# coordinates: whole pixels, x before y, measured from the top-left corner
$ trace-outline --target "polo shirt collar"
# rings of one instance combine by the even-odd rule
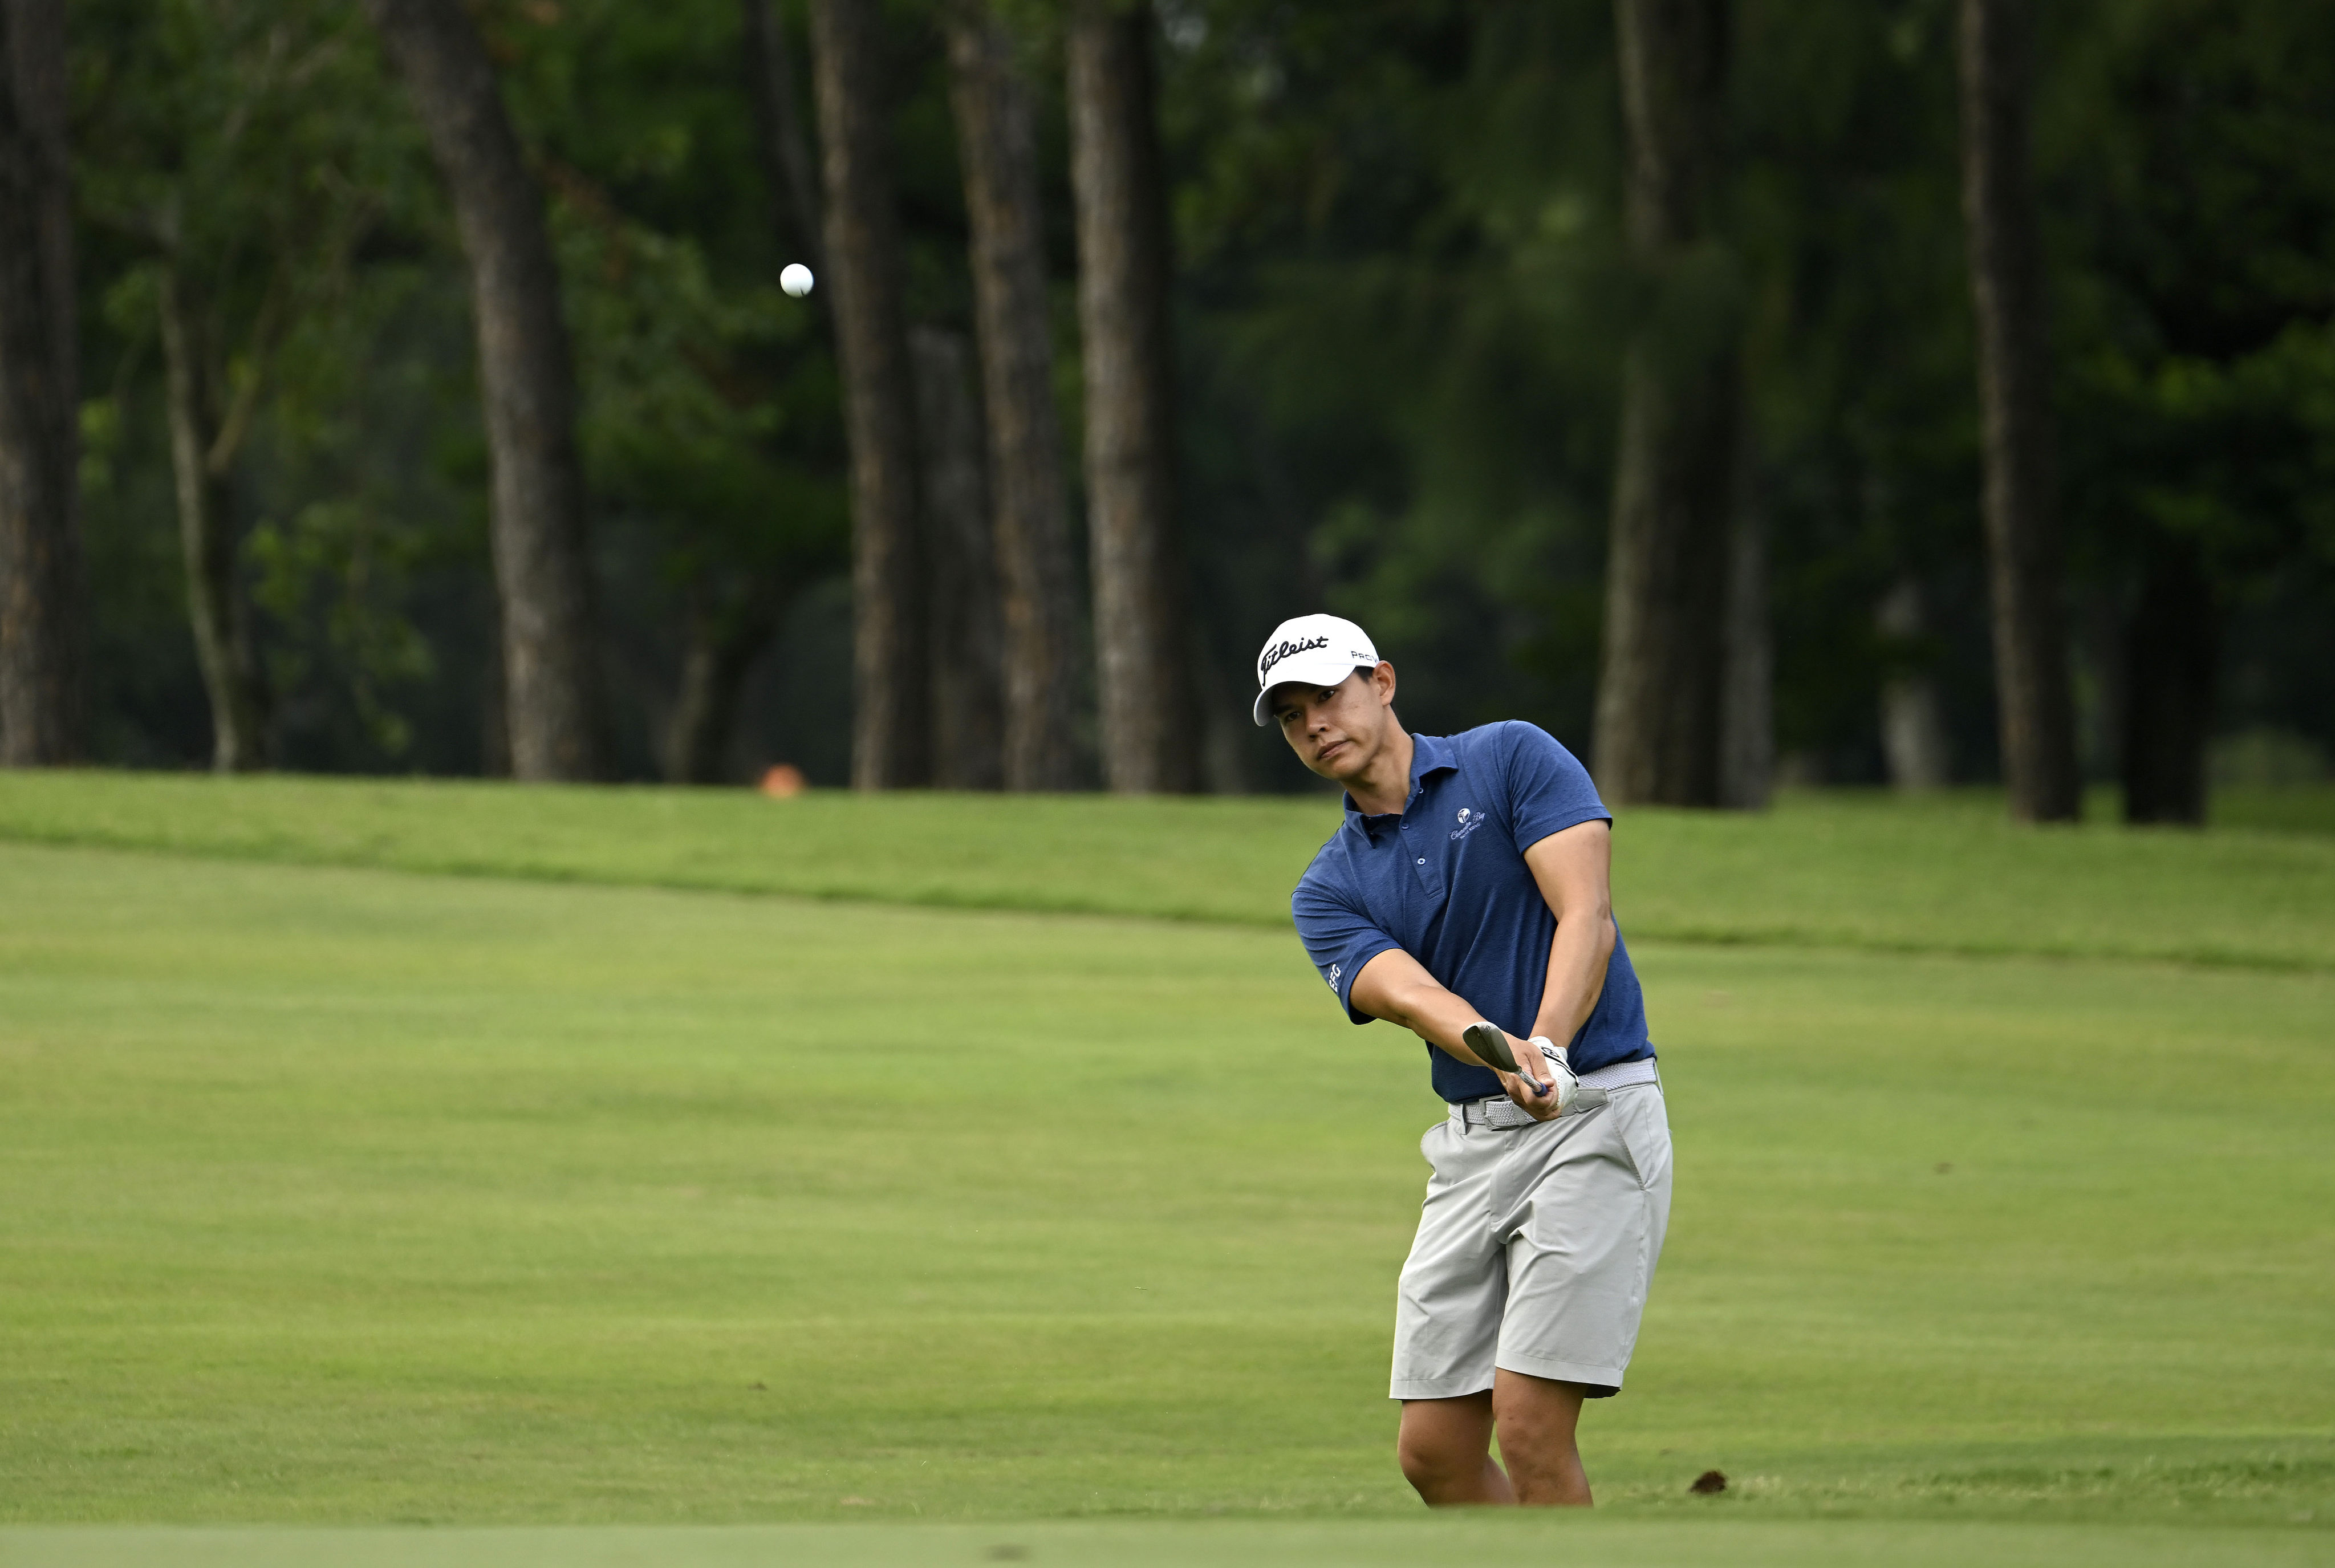
[[[1426,776],[1438,772],[1457,770],[1458,765],[1455,752],[1447,737],[1412,734],[1414,753],[1410,769],[1411,799],[1416,799]],[[1350,794],[1342,796],[1347,825],[1368,834],[1367,823],[1371,819],[1361,812]]]
[[[1410,776],[1415,789],[1429,772],[1455,770],[1458,766],[1455,751],[1446,737],[1413,735],[1414,755]]]

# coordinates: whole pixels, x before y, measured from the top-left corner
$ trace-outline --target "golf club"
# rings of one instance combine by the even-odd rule
[[[1556,1085],[1543,1082],[1537,1075],[1519,1066],[1507,1041],[1505,1032],[1487,1021],[1479,1021],[1463,1031],[1463,1040],[1478,1058],[1506,1072],[1520,1075],[1534,1084],[1536,1096],[1545,1097]]]
[[[1553,1080],[1545,1082],[1536,1075],[1519,1068],[1504,1032],[1487,1021],[1478,1021],[1463,1030],[1463,1041],[1478,1059],[1505,1071],[1520,1075],[1535,1084],[1538,1095],[1557,1094],[1560,1113],[1569,1108],[1577,1092],[1577,1082],[1561,1050],[1536,1038],[1535,1044],[1555,1070]]]
[[[1508,1045],[1504,1031],[1487,1021],[1478,1021],[1468,1026],[1463,1031],[1463,1041],[1480,1060],[1502,1071],[1513,1074],[1520,1073],[1521,1070]]]

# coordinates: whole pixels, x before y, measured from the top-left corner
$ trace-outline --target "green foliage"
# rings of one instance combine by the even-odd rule
[[[2335,661],[2335,130],[2324,109],[2335,86],[2335,21],[2321,7],[2255,5],[2238,0],[2154,0],[2098,8],[2094,25],[2068,29],[2057,46],[2039,131],[2060,305],[2067,494],[2080,574],[2097,602],[2128,605],[2151,559],[2196,552],[2228,628],[2221,725],[2227,731],[2270,726],[2323,737],[2335,696],[2323,673]]]
[[[579,431],[596,500],[607,514],[649,520],[660,528],[668,574],[684,583],[725,566],[804,579],[830,568],[842,556],[848,523],[834,484],[778,456],[789,416],[784,393],[832,392],[832,377],[819,373],[815,389],[770,385],[755,375],[757,357],[805,353],[813,332],[809,312],[770,284],[716,290],[696,242],[658,234],[601,207],[571,198],[560,205],[561,262],[570,292],[586,393]]]
[[[1262,425],[1269,435],[1197,457],[1213,595],[1241,613],[1224,642],[1244,662],[1257,631],[1297,609],[1327,606],[1361,617],[1404,668],[1406,716],[1436,730],[1521,713],[1585,742],[1589,669],[1594,663],[1615,315],[1628,305],[1614,254],[1613,97],[1603,8],[1389,4],[1358,8],[1239,5],[1180,8],[1169,24],[1168,126],[1187,169],[1178,194],[1179,239],[1196,276],[1186,320],[1199,345],[1204,421]],[[1271,557],[1244,540],[1279,538]]]
[[[1605,6],[1227,4],[1172,7],[1169,102],[1204,421],[1264,427],[1233,444],[1213,430],[1196,440],[1216,593],[1256,626],[1317,601],[1362,617],[1405,668],[1406,714],[1431,731],[1522,714],[1584,743],[1594,663],[1618,331],[1655,298],[1616,263],[1618,131]],[[2064,467],[2079,592],[2117,598],[2157,529],[2206,536],[2224,591],[2249,609],[2232,648],[2231,720],[2312,729],[2335,717],[2320,677],[2330,660],[2327,533],[2330,231],[2328,13],[2245,0],[2154,0],[2055,9],[2042,37],[2039,144],[2063,375]],[[1848,778],[1875,776],[1880,682],[1910,672],[1939,681],[1964,775],[1984,776],[1994,749],[1981,550],[1975,392],[1959,188],[1953,7],[1941,0],[1738,5],[1725,246],[1690,299],[1744,291],[1758,499],[1773,541],[1780,743]],[[1898,644],[1874,631],[1875,604],[1908,574],[1927,590],[1932,632]]]
[[[848,538],[837,375],[819,299],[792,300],[778,291],[777,198],[757,158],[737,0],[645,7],[615,0],[560,0],[557,5],[489,5],[480,15],[511,111],[547,189],[582,396],[579,428],[606,589],[602,602],[628,663],[664,688],[679,661],[684,615],[725,634],[749,626],[842,567]],[[638,713],[625,725],[630,771],[651,771]]]
[[[381,754],[402,758],[411,749],[411,724],[389,701],[387,689],[428,676],[433,664],[431,648],[410,622],[385,605],[374,582],[382,576],[401,583],[419,559],[423,540],[384,526],[383,518],[359,501],[312,501],[285,522],[264,522],[255,528],[247,547],[258,573],[254,599],[284,624],[297,624],[320,593],[327,596],[322,609],[325,642],[347,672],[347,692],[354,716]],[[278,686],[305,684],[310,666],[299,649],[276,649],[272,663]]]
[[[1986,653],[1971,634],[1983,626],[1978,558],[1978,435],[1960,200],[1952,5],[1932,3],[1746,5],[1736,53],[1739,173],[1735,220],[1753,286],[1748,351],[1759,500],[1768,510],[1776,601],[1778,746],[1826,756],[1854,777],[1870,763],[1839,754],[1872,734],[1879,680],[1894,673],[1943,677],[1965,757],[1990,753]],[[1874,605],[1905,574],[1921,580],[1949,635],[1893,647],[1874,632]]]
[[[385,111],[393,101],[360,16],[334,0],[288,0],[261,7],[232,0],[161,0],[161,4],[75,0],[75,144],[85,169],[78,182],[85,214],[102,227],[171,255],[240,315],[256,315],[272,291],[286,294],[282,315],[296,318],[302,305],[345,286],[353,252],[370,229],[430,210],[429,184],[412,156],[416,140]]]
[[[485,589],[485,454],[470,380],[470,331],[460,262],[418,130],[356,7],[331,0],[263,6],[238,0],[177,0],[159,9],[80,0],[75,18],[78,144],[104,345],[121,369],[90,410],[92,519],[101,603],[180,664],[180,694],[147,721],[181,733],[202,711],[187,658],[154,350],[154,267],[167,252],[196,300],[224,392],[252,386],[257,416],[237,460],[235,492],[292,764],[475,771],[477,692],[494,631]],[[584,444],[620,638],[668,658],[676,592],[735,595],[765,578],[781,597],[836,569],[846,534],[835,374],[814,307],[779,296],[738,50],[735,4],[689,6],[531,5],[484,7],[480,19],[549,198],[582,382]],[[101,669],[118,706],[129,649]]]
[[[1158,5],[1161,96],[1178,253],[1185,503],[1210,698],[1250,781],[1297,782],[1271,740],[1238,730],[1241,676],[1260,632],[1289,612],[1328,605],[1362,617],[1403,667],[1405,717],[1430,731],[1526,716],[1584,747],[1598,644],[1618,347],[1651,311],[1742,311],[1759,500],[1772,540],[1780,741],[1839,779],[1878,776],[1876,693],[1892,674],[1926,673],[1941,687],[1961,777],[1986,778],[1994,749],[1970,326],[1958,187],[1952,5],[1944,0],[1737,0],[1724,221],[1682,287],[1633,276],[1619,244],[1620,128],[1607,0],[1463,5],[1452,0],[1170,0]],[[82,194],[92,545],[107,755],[151,761],[194,755],[184,715],[200,711],[164,529],[170,505],[152,348],[152,263],[168,231],[202,294],[221,391],[259,388],[261,407],[237,474],[297,765],[470,771],[492,626],[485,564],[483,475],[459,253],[403,98],[344,0],[73,0],[77,171]],[[2200,540],[2230,619],[2223,726],[2335,738],[2335,198],[2329,12],[2271,0],[2083,0],[2041,15],[2036,160],[2046,207],[2064,484],[2087,692],[2114,686],[2110,647],[2141,564],[2168,540]],[[786,660],[805,672],[841,661],[835,599],[848,523],[838,377],[821,306],[770,294],[786,249],[759,150],[737,0],[488,0],[472,7],[552,212],[583,390],[583,432],[628,773],[650,772],[646,730],[672,685],[684,634],[823,584]],[[962,198],[935,12],[923,0],[885,8],[911,315],[969,328]],[[1036,94],[1066,410],[1078,373],[1057,5],[1011,0]],[[787,686],[776,707],[822,731],[783,750],[839,757],[843,706]],[[1907,576],[1925,588],[1933,624],[1910,640],[1875,633],[1876,601]],[[807,102],[802,7],[780,5]]]
[[[2079,260],[2069,287],[2074,412],[2082,517],[2111,559],[2123,537],[2154,529],[2204,538],[2227,576],[2256,576],[2302,551],[2335,565],[2335,125],[2325,113],[2335,21],[2320,8],[2248,5],[2231,0],[2154,0],[2117,9],[2116,24],[2089,31],[2069,50],[2051,127],[2065,245]]]
[[[1413,1142],[1436,1114],[1416,1040],[1342,1022],[1284,930],[937,911],[11,847],[0,848],[1,1141],[15,1200],[0,1207],[0,1515],[11,1520],[457,1524],[1260,1515],[1414,1517],[1383,1396],[1389,1298],[1424,1176]],[[1792,1519],[2049,1521],[2056,1562],[2092,1526],[2275,1524],[2330,1505],[2324,1225],[2335,1075],[2324,1046],[2329,978],[2116,964],[1644,944],[1639,950],[1681,1154],[1674,1221],[1628,1389],[1584,1424],[1603,1514],[1619,1523],[1787,1526]],[[1924,1562],[2015,1560],[1958,1538]],[[1717,1501],[1684,1491],[1709,1466],[1733,1479]],[[2096,893],[2101,924],[2127,917],[2127,889]],[[1786,883],[1785,918],[1824,918]]]
[[[446,237],[425,158],[354,7],[326,0],[257,6],[236,0],[177,0],[153,6],[78,0],[73,18],[79,187],[101,319],[118,369],[84,411],[100,604],[120,606],[129,580],[148,579],[133,624],[187,657],[169,479],[120,471],[164,462],[157,336],[160,271],[170,268],[186,312],[202,402],[212,421],[262,624],[260,638],[292,761],[312,760],[320,744],[375,764],[412,760],[412,690],[434,672],[414,595],[434,568],[476,569],[483,559],[482,505],[441,488],[448,476],[410,465],[402,448],[416,415],[475,420],[461,373],[433,358],[432,297],[449,280],[422,247]],[[189,692],[174,729],[204,721],[200,692]]]

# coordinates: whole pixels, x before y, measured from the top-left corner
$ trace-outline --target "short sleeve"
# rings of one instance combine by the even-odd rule
[[[1371,1016],[1355,1011],[1350,998],[1354,978],[1373,957],[1401,946],[1362,912],[1310,874],[1298,886],[1292,899],[1293,913],[1299,934],[1316,968],[1353,1023],[1373,1022]]]
[[[1566,748],[1537,726],[1521,721],[1502,725],[1506,777],[1509,796],[1513,837],[1520,854],[1544,838],[1589,820],[1612,821],[1585,768]]]

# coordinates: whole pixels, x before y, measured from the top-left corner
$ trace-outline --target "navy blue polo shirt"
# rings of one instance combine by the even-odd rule
[[[1540,839],[1588,820],[1611,820],[1584,767],[1555,740],[1532,723],[1507,721],[1448,737],[1413,736],[1412,788],[1402,813],[1365,817],[1347,796],[1344,824],[1319,852],[1292,896],[1296,927],[1318,970],[1356,1024],[1373,1021],[1352,1007],[1353,977],[1377,954],[1400,947],[1487,1020],[1519,1039],[1528,1037],[1540,1007],[1555,921],[1523,857]],[[1599,1002],[1568,1048],[1576,1073],[1652,1056],[1641,988],[1618,930]],[[1497,1076],[1429,1045],[1434,1089],[1454,1103],[1502,1093]]]

